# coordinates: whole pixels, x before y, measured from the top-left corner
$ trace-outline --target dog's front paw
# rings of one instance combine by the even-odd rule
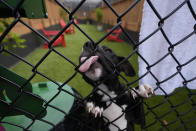
[[[153,90],[152,86],[151,86],[147,84],[143,84],[139,86],[138,93],[139,95],[145,98],[147,98],[153,95],[154,94],[154,90]]]
[[[96,119],[97,116],[100,116],[101,117],[103,112],[103,108],[101,108],[97,106],[95,106],[93,102],[87,102],[86,106],[89,113],[93,113]]]
[[[134,99],[139,95],[142,97],[147,98],[153,95],[154,94],[154,90],[153,90],[152,86],[151,86],[147,84],[144,84],[140,85],[138,89],[133,89],[131,92]]]
[[[92,113],[94,114],[95,118],[99,115],[101,117],[103,112],[103,108],[101,108],[97,106],[97,107],[94,108]]]
[[[92,112],[95,106],[94,105],[92,102],[87,102],[86,106],[89,113]]]

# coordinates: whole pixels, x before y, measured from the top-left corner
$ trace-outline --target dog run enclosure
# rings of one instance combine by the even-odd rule
[[[191,15],[196,21],[196,15],[194,10],[192,7],[190,0],[184,0],[178,7],[171,11],[167,16],[161,17],[158,11],[151,1],[147,0],[147,2],[151,9],[159,20],[157,24],[158,28],[152,32],[149,32],[149,35],[139,42],[135,41],[130,34],[126,32],[122,25],[122,19],[127,13],[131,12],[134,7],[143,0],[135,0],[130,7],[121,14],[118,13],[107,0],[103,0],[103,3],[115,14],[116,18],[116,25],[107,33],[102,38],[97,41],[93,40],[81,27],[74,22],[74,15],[77,11],[85,2],[85,0],[81,0],[77,6],[71,11],[64,6],[60,0],[55,0],[56,4],[58,4],[69,16],[69,20],[66,26],[51,40],[49,40],[28,24],[21,19],[21,13],[19,10],[25,0],[20,0],[15,8],[13,7],[6,2],[6,0],[0,0],[0,3],[7,7],[12,12],[14,19],[7,29],[1,34],[0,39],[0,43],[1,43],[6,36],[18,22],[22,24],[31,30],[39,37],[48,43],[49,48],[44,56],[35,64],[30,63],[16,54],[4,48],[3,44],[0,44],[0,49],[0,53],[7,53],[13,57],[25,63],[32,68],[32,75],[26,80],[17,76],[18,79],[12,81],[10,77],[5,77],[0,73],[0,81],[3,81],[9,85],[12,85],[18,88],[15,92],[18,92],[16,96],[12,99],[12,103],[7,101],[0,96],[0,103],[6,107],[7,111],[1,113],[0,118],[0,123],[4,126],[9,125],[17,128],[23,130],[31,130],[31,127],[38,121],[48,125],[51,129],[56,127],[57,123],[53,123],[48,119],[43,119],[47,109],[51,108],[62,115],[66,117],[68,112],[62,110],[57,107],[51,105],[52,102],[57,99],[62,92],[67,95],[61,98],[72,96],[77,102],[80,106],[85,106],[83,102],[87,98],[82,98],[73,91],[70,91],[70,86],[68,90],[64,88],[76,75],[80,73],[78,69],[81,65],[76,64],[70,59],[58,52],[53,46],[54,41],[58,39],[61,35],[69,26],[74,25],[86,38],[97,46],[103,41],[117,28],[121,28],[123,33],[132,45],[134,50],[126,57],[129,59],[135,54],[146,63],[147,72],[142,76],[133,81],[129,81],[124,77],[120,74],[119,75],[126,83],[127,87],[131,90],[134,84],[145,77],[147,74],[152,76],[153,78],[157,80],[155,90],[160,89],[164,91],[161,87],[162,84],[168,80],[173,78],[175,75],[179,74],[183,80],[183,87],[177,89],[171,94],[165,93],[161,102],[151,105],[145,100],[141,101],[145,107],[146,125],[140,130],[152,130],[153,127],[156,126],[155,130],[196,130],[196,113],[195,109],[196,105],[196,101],[195,97],[196,93],[188,88],[188,83],[196,80],[196,76],[188,81],[181,71],[185,66],[192,63],[196,58],[195,56],[185,63],[181,64],[173,53],[174,48],[190,37],[195,35],[196,31],[196,26],[194,26],[193,31],[175,44],[171,43],[163,28],[165,22],[181,8],[184,6],[188,6]],[[72,76],[62,83],[59,83],[42,73],[38,69],[39,67],[46,59],[51,53],[55,53],[57,55],[61,57],[72,65],[75,70],[75,72]],[[139,54],[138,48],[146,41],[158,32],[158,31],[162,33],[169,47],[168,49],[168,53],[160,59],[156,64],[150,65],[140,53]],[[58,90],[51,98],[46,100],[43,96],[39,96],[32,93],[29,84],[36,75],[40,75],[45,78],[53,84],[53,88],[55,85],[58,89]],[[167,78],[163,81],[159,81],[156,77],[151,70],[155,65],[164,60],[167,56],[171,56],[178,66],[176,68],[176,73]],[[17,104],[21,97],[26,96],[24,95],[31,96],[33,100],[38,101],[42,103],[37,106],[41,109],[37,112],[33,112],[24,107],[24,108]],[[17,112],[19,114],[23,114],[31,120],[28,125],[19,125],[19,124],[10,122],[5,120],[6,116],[10,116],[13,112]],[[176,104],[173,100],[173,97],[178,97],[180,91],[186,92],[185,95],[187,96],[179,96],[186,98]],[[156,110],[161,110],[166,103],[169,109],[165,112],[160,115]],[[169,120],[167,119],[171,114],[176,116]],[[85,122],[78,120],[75,121],[81,122],[81,125],[85,124]],[[186,108],[186,110],[181,111],[179,108]],[[8,70],[3,68],[4,72],[9,72]],[[18,83],[19,78],[23,83]],[[41,84],[38,86],[45,86],[47,85]],[[115,73],[119,73],[120,72],[115,72],[117,70],[113,69]],[[155,118],[149,120],[149,117]],[[10,92],[6,92],[8,96]],[[15,73],[10,75],[16,75]],[[65,105],[66,103],[60,103]],[[90,96],[93,92],[88,95]]]

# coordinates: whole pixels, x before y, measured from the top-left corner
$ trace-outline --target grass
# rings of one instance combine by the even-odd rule
[[[151,130],[155,130],[155,131],[160,129],[160,125],[167,125],[167,128],[171,130],[173,130],[179,127],[181,127],[177,130],[182,131],[184,131],[185,130],[183,125],[181,124],[184,122],[186,122],[186,127],[191,127],[196,125],[196,114],[195,105],[192,105],[194,102],[191,101],[196,101],[196,96],[191,96],[191,97],[188,95],[189,93],[188,89],[184,88],[178,88],[173,92],[174,94],[172,95],[167,97],[165,96],[154,96],[144,101],[150,106],[148,108],[146,105],[145,108],[146,111],[150,108],[152,112],[148,113],[147,118],[146,116],[147,122],[146,120],[146,125],[151,125],[154,121],[155,123],[152,127],[148,128],[151,131]],[[189,129],[189,131],[195,131],[196,127],[192,129]],[[196,93],[196,90],[191,90],[192,93]],[[157,118],[152,114],[155,113],[157,114]],[[189,122],[186,121],[190,120],[193,119],[193,121]],[[163,130],[166,130],[166,128],[163,128]],[[174,93],[175,91],[176,93],[176,94]],[[177,116],[179,115],[180,117]],[[168,124],[171,123],[173,124]]]
[[[154,96],[144,101],[150,106],[144,106],[146,111],[150,108],[152,112],[149,112],[146,118],[146,125],[151,125],[149,124],[156,123],[151,127],[147,129],[151,130],[155,131],[160,129],[160,125],[167,125],[168,129],[172,130],[182,125],[181,122],[192,118],[196,118],[195,109],[195,105],[193,109],[191,100],[186,89],[179,88],[180,91],[175,95],[169,97],[159,96]],[[70,78],[74,74],[75,70],[73,65],[72,65],[60,56],[53,52],[43,61],[37,70],[50,78],[56,81],[63,82]],[[72,35],[66,35],[66,38],[67,48],[57,47],[54,49],[61,53],[69,59],[76,64],[78,64],[78,58],[82,49],[83,44],[89,40],[78,30],[76,30],[76,33]],[[74,88],[85,97],[91,91],[92,87],[85,82],[82,78],[79,72],[68,84]],[[104,40],[101,44],[109,47],[113,49],[116,54],[123,56],[128,56],[128,54],[132,52],[132,47],[126,43],[107,42]],[[14,66],[11,70],[22,76],[27,79],[32,75],[32,68],[26,64],[21,62]],[[93,40],[97,41],[104,36],[105,32],[97,32],[96,27],[91,25],[79,25]],[[45,50],[41,48],[38,48],[25,59],[31,63],[35,65],[38,63],[41,58],[45,55],[48,50]],[[48,80],[42,76],[38,74],[31,80],[31,83],[43,82]],[[135,70],[138,71],[137,55],[134,55],[129,59],[132,64]],[[187,127],[192,127],[190,126],[196,125],[196,121],[186,123]],[[130,82],[138,78],[138,76],[131,78],[127,78]],[[177,119],[177,121],[170,125],[167,124]],[[177,113],[182,114],[181,118],[177,117]],[[158,117],[157,119],[153,113],[157,113]],[[190,97],[195,101],[196,101],[196,97]],[[183,127],[178,130],[184,130]],[[187,100],[190,100],[185,103],[183,102]],[[172,107],[170,103],[174,103]],[[192,112],[185,113],[190,110]],[[135,129],[138,131],[139,128]],[[166,128],[162,130],[167,130]]]

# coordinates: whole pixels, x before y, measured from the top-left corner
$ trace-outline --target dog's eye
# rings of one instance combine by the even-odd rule
[[[90,42],[86,42],[84,46],[86,47],[90,47]]]

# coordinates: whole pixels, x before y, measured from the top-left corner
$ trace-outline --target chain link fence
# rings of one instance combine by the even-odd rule
[[[1,76],[0,80],[17,86],[19,93],[15,99],[10,103],[6,102],[4,99],[0,99],[0,102],[8,106],[9,107],[6,114],[0,116],[0,123],[15,126],[23,130],[30,130],[31,126],[38,120],[42,122],[51,126],[51,128],[58,130],[58,125],[52,123],[46,119],[42,119],[41,115],[46,111],[48,107],[52,108],[57,112],[61,112],[65,117],[70,115],[64,111],[58,108],[51,105],[51,102],[55,100],[61,92],[64,92],[75,98],[76,105],[72,109],[76,108],[78,104],[79,106],[85,106],[84,102],[86,98],[83,98],[74,91],[76,93],[72,93],[62,88],[67,84],[79,74],[78,68],[80,65],[75,64],[72,60],[68,58],[59,52],[53,47],[53,43],[64,33],[66,29],[73,25],[90,41],[97,46],[103,41],[117,28],[121,28],[123,33],[129,40],[134,49],[126,59],[129,59],[135,54],[145,62],[147,66],[147,73],[137,79],[133,81],[128,81],[124,77],[120,75],[126,82],[127,87],[131,89],[131,86],[137,82],[148,74],[152,75],[157,81],[157,85],[156,89],[165,90],[161,88],[161,84],[165,81],[160,81],[155,77],[151,71],[151,67],[155,65],[149,65],[143,56],[138,52],[138,48],[148,39],[159,31],[163,34],[169,45],[168,53],[158,61],[161,61],[169,55],[175,60],[178,65],[177,72],[168,78],[166,79],[170,79],[177,74],[181,74],[180,75],[184,81],[183,83],[183,87],[176,90],[171,94],[167,94],[162,97],[161,101],[156,101],[154,98],[154,103],[149,103],[147,99],[142,102],[145,108],[146,124],[144,127],[136,127],[135,131],[136,130],[144,130],[148,131],[155,130],[192,130],[192,131],[196,129],[196,116],[195,111],[196,105],[195,92],[189,89],[187,85],[190,82],[196,80],[196,75],[192,80],[188,80],[182,75],[181,71],[184,66],[189,64],[195,60],[196,56],[192,58],[183,65],[176,59],[172,52],[176,46],[182,43],[191,36],[195,35],[196,30],[196,26],[194,27],[193,32],[189,34],[180,40],[177,44],[173,44],[168,41],[168,37],[163,30],[164,22],[183,6],[188,6],[190,12],[196,21],[196,15],[194,10],[192,7],[190,0],[186,0],[169,14],[163,18],[160,15],[150,0],[147,0],[147,2],[159,20],[158,28],[151,33],[144,39],[139,42],[135,41],[130,34],[126,32],[122,25],[121,21],[124,16],[129,12],[140,2],[143,0],[135,0],[130,7],[121,14],[118,13],[107,0],[103,0],[104,4],[108,6],[111,11],[115,14],[116,18],[116,25],[107,33],[100,40],[96,41],[89,36],[79,25],[74,22],[74,15],[80,7],[84,4],[85,0],[81,0],[76,7],[71,11],[66,8],[60,0],[55,0],[56,4],[58,4],[69,16],[69,20],[66,26],[51,40],[48,39],[43,35],[21,19],[19,9],[22,4],[24,0],[20,0],[17,6],[14,8],[7,4],[5,0],[0,0],[0,2],[12,10],[13,14],[14,20],[5,31],[1,34],[0,39],[0,43],[18,22],[27,27],[39,37],[48,43],[49,48],[43,57],[35,64],[30,63],[16,54],[4,48],[3,44],[1,44],[0,53],[7,53],[12,56],[29,65],[32,69],[32,74],[23,85],[18,85]],[[32,114],[31,112],[27,112],[23,109],[19,107],[15,106],[15,104],[20,98],[23,93],[30,95],[38,99],[43,99],[38,96],[31,93],[25,91],[25,87],[37,74],[47,79],[53,83],[58,87],[58,92],[48,101],[44,100],[44,107],[40,113],[36,114]],[[38,69],[39,67],[46,59],[51,53],[55,53],[57,55],[61,57],[66,61],[70,63],[75,69],[74,74],[61,84],[50,78],[42,73]],[[9,122],[4,120],[13,111],[21,112],[30,118],[32,120],[28,126],[24,126]],[[177,104],[173,101],[173,97],[178,97],[180,91],[186,92],[186,95],[184,100]],[[80,126],[88,123],[77,118],[71,117],[74,121],[72,122],[81,122]],[[158,110],[161,110],[164,106],[168,107],[167,111],[160,115]],[[175,116],[169,121],[165,119],[171,115]],[[179,108],[186,108],[186,111],[184,112],[179,111]],[[88,128],[94,130],[100,130],[92,127],[88,125]],[[71,124],[68,120],[67,124]],[[68,128],[64,130],[70,130]]]

